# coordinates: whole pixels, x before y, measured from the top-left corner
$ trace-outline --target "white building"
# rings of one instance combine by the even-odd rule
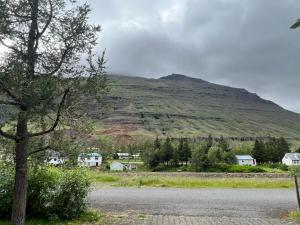
[[[123,164],[119,162],[115,161],[113,161],[110,165],[110,170],[113,171],[123,171],[125,169]]]
[[[300,165],[300,153],[286,153],[282,160],[282,163],[289,166],[294,165]]]
[[[61,155],[61,153],[51,150],[47,152],[48,156],[48,158],[46,162],[49,164],[56,166],[62,165],[66,160],[67,162],[66,158]]]
[[[120,160],[125,159],[129,159],[130,158],[130,154],[128,153],[117,153],[118,157],[118,159],[122,159]]]
[[[256,166],[256,160],[252,157],[249,155],[236,155],[235,158],[236,156],[236,160],[237,164],[241,165]]]
[[[49,161],[46,163],[56,166],[61,165],[65,162],[64,158],[58,157],[50,157]]]
[[[78,158],[78,165],[81,166],[85,166],[92,167],[96,166],[96,167],[100,166],[102,162],[102,158],[101,154],[97,153],[81,153]]]

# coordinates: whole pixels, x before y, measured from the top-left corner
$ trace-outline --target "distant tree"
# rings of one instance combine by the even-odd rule
[[[265,161],[270,162],[281,162],[282,159],[286,153],[290,152],[290,147],[286,140],[283,137],[279,138],[272,137],[266,142],[265,143]]]
[[[211,164],[215,164],[224,162],[223,156],[223,152],[221,148],[216,146],[211,148],[210,148],[208,152],[208,159]]]
[[[160,141],[158,137],[159,136],[157,136],[154,142],[154,149],[160,149],[161,146]]]
[[[209,164],[208,158],[207,157],[206,150],[207,146],[205,145],[200,145],[200,146],[192,151],[191,161],[192,165],[192,167],[199,171],[205,169]]]
[[[182,165],[185,160],[184,142],[184,139],[181,137],[179,141],[178,148],[177,146],[177,151],[179,159],[181,162]]]
[[[207,153],[209,149],[210,148],[213,146],[213,139],[211,134],[209,134],[207,141]]]
[[[172,145],[171,140],[169,137],[167,137],[162,147],[161,152],[162,161],[167,163],[168,166],[169,161],[172,159],[173,153],[174,150]]]
[[[254,145],[254,146],[251,153],[252,157],[259,163],[265,162],[265,148],[264,143],[256,139]]]
[[[188,162],[191,157],[191,149],[188,142],[188,139],[184,139],[183,148],[184,156],[183,160],[184,159],[183,161],[185,161],[186,167]]]
[[[170,163],[172,166],[177,167],[179,164],[179,160],[180,162],[179,157],[179,155],[178,148],[173,148],[172,159],[171,157]]]
[[[228,143],[222,135],[219,140],[218,146],[220,147],[223,152],[225,152],[229,151],[229,148]]]
[[[236,158],[234,153],[230,151],[228,152],[224,152],[224,162],[230,164],[234,164],[236,162]]]
[[[277,158],[276,160],[277,162],[281,162],[283,157],[284,157],[285,154],[290,152],[290,144],[287,142],[285,138],[281,137],[277,140],[278,146]]]
[[[147,152],[147,154],[145,154],[144,159],[143,157],[145,163],[148,167],[153,168],[157,167],[161,162],[161,153],[159,149],[155,149],[155,150]]]
[[[295,150],[296,153],[300,153],[300,147]]]

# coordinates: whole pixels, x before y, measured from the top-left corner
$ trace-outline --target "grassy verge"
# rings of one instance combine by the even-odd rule
[[[294,211],[289,213],[288,217],[292,219],[300,220],[300,211]]]
[[[95,212],[85,212],[80,218],[68,221],[52,221],[40,219],[30,219],[26,221],[26,225],[108,225],[109,223],[105,220],[103,215],[99,213]],[[9,225],[10,223],[9,221],[5,220],[0,220],[0,225]]]
[[[149,176],[145,175],[141,175],[137,174],[124,176],[116,174],[104,173],[95,173],[91,176],[93,177],[93,182],[99,185],[104,184],[108,185],[112,187],[164,187],[187,188],[293,188],[293,183],[290,179],[286,178],[209,178],[197,177],[181,176],[171,177],[173,176],[153,175]]]

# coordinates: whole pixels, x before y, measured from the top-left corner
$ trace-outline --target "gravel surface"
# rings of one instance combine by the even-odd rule
[[[111,212],[124,212],[129,211],[148,215],[145,219],[143,224],[201,224],[298,224],[293,222],[282,219],[286,212],[297,209],[295,194],[293,189],[186,189],[164,188],[107,188],[105,189],[98,189],[91,192],[88,198],[92,207]]]

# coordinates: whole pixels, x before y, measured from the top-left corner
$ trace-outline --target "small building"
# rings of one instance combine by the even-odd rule
[[[124,164],[121,163],[116,161],[113,161],[110,165],[110,170],[113,171],[124,171],[124,168],[125,170]]]
[[[236,160],[237,164],[241,165],[256,166],[256,160],[252,157],[249,155],[236,155],[235,158],[236,156]]]
[[[68,160],[64,157],[63,157],[61,153],[53,150],[49,150],[47,153],[48,155],[48,157],[46,161],[49,164],[56,166],[62,165],[65,161],[66,161]]]
[[[51,157],[47,163],[52,165],[57,166],[61,165],[65,162],[64,158],[58,157]]]
[[[118,159],[122,160],[126,159],[130,159],[130,154],[128,153],[117,153]]]
[[[300,165],[300,153],[286,153],[282,160],[282,163],[288,166],[296,165]]]
[[[79,166],[96,167],[100,166],[102,162],[102,157],[100,153],[81,153],[78,157],[78,164]]]
[[[141,158],[140,155],[141,154],[133,154],[132,157],[134,160],[137,160]]]

